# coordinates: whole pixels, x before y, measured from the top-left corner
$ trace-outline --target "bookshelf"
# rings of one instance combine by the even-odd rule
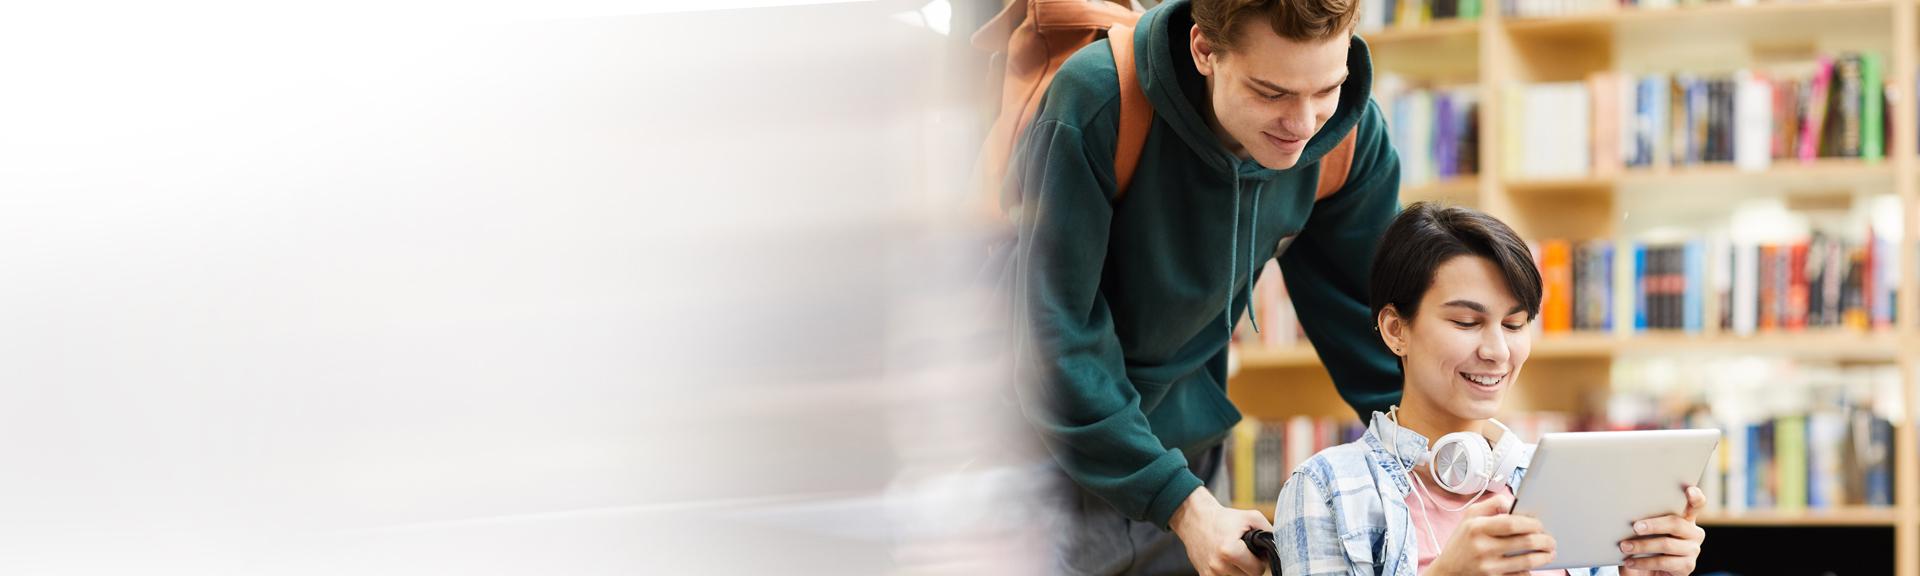
[[[1651,354],[1684,358],[1756,355],[1829,362],[1898,366],[1901,407],[1893,421],[1893,507],[1848,506],[1798,510],[1711,511],[1700,520],[1706,526],[1809,529],[1861,527],[1892,530],[1895,550],[1848,550],[1857,555],[1891,553],[1897,575],[1920,576],[1920,447],[1916,443],[1912,416],[1920,409],[1920,251],[1920,155],[1916,155],[1916,68],[1920,68],[1920,0],[1830,0],[1762,2],[1751,4],[1715,2],[1656,9],[1621,7],[1565,16],[1513,18],[1502,15],[1503,2],[1486,2],[1477,20],[1446,20],[1360,32],[1373,50],[1377,73],[1394,74],[1433,86],[1468,86],[1478,89],[1478,171],[1403,188],[1402,201],[1438,200],[1478,207],[1504,219],[1528,239],[1621,238],[1645,232],[1645,209],[1667,203],[1721,207],[1748,195],[1777,197],[1794,206],[1852,202],[1869,192],[1897,197],[1902,225],[1890,256],[1900,259],[1896,319],[1890,327],[1868,331],[1827,328],[1735,335],[1710,322],[1700,333],[1615,329],[1537,335],[1522,386],[1514,390],[1516,410],[1573,411],[1589,408],[1608,393],[1621,362]],[[1764,169],[1742,169],[1729,162],[1677,165],[1661,159],[1652,164],[1545,178],[1516,176],[1505,148],[1515,136],[1507,130],[1509,85],[1581,81],[1593,72],[1722,74],[1780,59],[1782,54],[1831,54],[1871,50],[1882,57],[1887,98],[1884,158],[1773,159]],[[1230,396],[1248,417],[1281,420],[1299,416],[1352,419],[1311,347],[1302,338],[1297,346],[1238,345],[1232,355]],[[1556,383],[1551,389],[1529,390],[1524,381]],[[1236,502],[1272,513],[1272,502]],[[1709,304],[1708,317],[1718,318],[1717,304]]]

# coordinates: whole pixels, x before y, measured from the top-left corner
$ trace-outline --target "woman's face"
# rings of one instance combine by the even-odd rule
[[[1380,329],[1390,348],[1405,359],[1405,386],[1403,403],[1462,419],[1484,419],[1494,417],[1504,393],[1513,386],[1530,351],[1527,311],[1511,293],[1497,264],[1484,257],[1468,255],[1451,258],[1438,267],[1432,284],[1419,303],[1417,316],[1406,322],[1390,310],[1381,314]]]

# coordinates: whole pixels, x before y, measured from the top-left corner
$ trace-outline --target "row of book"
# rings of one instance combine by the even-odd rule
[[[1509,176],[1524,178],[1546,178],[1584,176],[1589,174],[1593,147],[1592,96],[1585,83],[1550,83],[1506,86],[1503,113],[1504,161]]]
[[[1440,180],[1478,173],[1479,105],[1478,91],[1473,88],[1424,89],[1410,87],[1401,76],[1384,74],[1376,83],[1376,97],[1387,120],[1391,140],[1400,152],[1403,186],[1416,186]]]
[[[1798,242],[1775,244],[1736,243],[1722,237],[1668,243],[1549,240],[1535,245],[1545,292],[1540,320],[1543,332],[1613,331],[1618,323],[1629,322],[1632,330],[1675,330],[1699,333],[1713,321],[1720,329],[1739,335],[1815,328],[1886,329],[1892,326],[1896,312],[1898,277],[1894,239],[1869,231],[1864,239],[1855,240],[1819,233]],[[1715,306],[1715,316],[1708,318],[1709,301]]]
[[[1234,428],[1227,449],[1230,456],[1228,465],[1232,480],[1233,500],[1237,502],[1270,502],[1275,499],[1294,468],[1320,450],[1357,440],[1365,431],[1365,425],[1351,418],[1340,419],[1298,416],[1285,420],[1264,421],[1247,418]]]
[[[1848,53],[1796,65],[1780,66],[1764,71],[1748,70],[1727,75],[1669,74],[1629,75],[1610,71],[1591,74],[1586,81],[1507,86],[1507,101],[1517,103],[1503,111],[1508,133],[1503,154],[1516,178],[1552,178],[1607,174],[1629,167],[1731,163],[1749,170],[1761,170],[1776,161],[1810,161],[1820,158],[1884,158],[1889,125],[1883,59],[1876,53]]]
[[[1617,153],[1597,143],[1595,169],[1601,173],[1621,166],[1644,167],[1666,162],[1677,165],[1730,161],[1744,168],[1763,169],[1773,161],[1825,158],[1883,159],[1888,131],[1883,61],[1877,53],[1851,53],[1821,58],[1806,67],[1763,72],[1747,71],[1724,76],[1708,76],[1692,74],[1628,76],[1612,73],[1597,74],[1588,81],[1598,98],[1594,107],[1596,132],[1612,137],[1608,127],[1617,126],[1619,148]]]
[[[1358,27],[1361,33],[1392,27],[1417,26],[1441,20],[1457,20],[1470,21],[1479,19],[1482,9],[1481,0],[1362,0]]]
[[[1711,509],[1732,511],[1825,509],[1846,506],[1892,506],[1893,500],[1895,445],[1893,424],[1904,396],[1899,369],[1893,364],[1841,366],[1803,363],[1777,358],[1708,359],[1635,360],[1617,366],[1609,408],[1612,429],[1717,428],[1724,436],[1701,481]]]
[[[1503,14],[1515,18],[1530,18],[1563,16],[1605,11],[1617,9],[1618,3],[1622,0],[1503,0],[1502,6]]]

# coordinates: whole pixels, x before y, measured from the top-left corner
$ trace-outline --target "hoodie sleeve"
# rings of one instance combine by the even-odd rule
[[[1380,238],[1397,213],[1400,169],[1396,152],[1390,144],[1379,109],[1370,99],[1359,124],[1349,179],[1337,192],[1317,202],[1302,232],[1280,259],[1285,281],[1301,323],[1343,399],[1366,421],[1368,415],[1400,401],[1403,375],[1398,362],[1375,332],[1368,295],[1371,263]]]
[[[1108,305],[1100,287],[1113,213],[1110,155],[1092,154],[1079,128],[1053,121],[1041,121],[1026,133],[1009,185],[1018,186],[1023,197],[1011,292],[1017,342],[1014,347],[1018,400],[1023,414],[1042,436],[1052,456],[1070,478],[1130,518],[1165,526],[1174,511],[1194,489],[1203,485],[1179,450],[1165,448],[1151,430],[1139,395],[1126,373],[1124,359]]]

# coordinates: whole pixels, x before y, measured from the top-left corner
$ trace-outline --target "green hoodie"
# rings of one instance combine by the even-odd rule
[[[1185,454],[1217,445],[1242,417],[1226,395],[1227,348],[1233,325],[1249,304],[1253,280],[1286,238],[1292,241],[1279,260],[1297,315],[1344,399],[1362,416],[1398,402],[1402,383],[1399,365],[1374,332],[1367,295],[1370,262],[1379,238],[1398,209],[1399,166],[1379,110],[1369,97],[1372,69],[1366,44],[1354,37],[1337,112],[1310,141],[1296,167],[1273,171],[1231,154],[1205,122],[1206,90],[1186,44],[1192,24],[1187,0],[1172,0],[1145,13],[1135,35],[1137,74],[1156,114],[1130,188],[1116,203],[1113,160],[1119,100],[1114,64],[1104,39],[1079,51],[1062,66],[1016,151],[1007,186],[1023,199],[1015,218],[1019,234],[1004,277],[1018,336],[1014,342],[1019,406],[1067,475],[1129,517],[1166,526],[1172,513],[1202,481],[1189,469]],[[1351,173],[1344,187],[1326,199],[1315,202],[1320,160],[1355,126],[1358,130]]]

